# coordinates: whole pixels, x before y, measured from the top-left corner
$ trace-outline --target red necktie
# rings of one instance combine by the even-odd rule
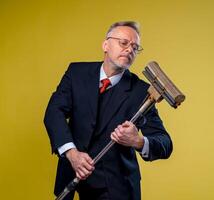
[[[106,90],[109,85],[111,85],[111,83],[109,79],[107,78],[102,80],[101,79],[102,87],[100,89],[100,94],[101,94]]]

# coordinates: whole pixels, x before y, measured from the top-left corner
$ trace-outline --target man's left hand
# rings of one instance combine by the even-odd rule
[[[117,126],[117,128],[115,128],[114,132],[111,133],[111,139],[116,142],[122,145],[127,146],[133,147],[137,149],[142,149],[144,144],[144,139],[142,135],[140,136],[136,127],[133,123],[129,121],[126,121],[122,124]]]

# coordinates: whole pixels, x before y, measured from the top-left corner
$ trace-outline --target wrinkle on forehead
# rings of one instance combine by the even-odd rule
[[[136,31],[132,28],[127,26],[119,26],[115,28],[108,34],[108,37],[117,37],[122,39],[126,39],[138,44],[140,43],[140,38]]]

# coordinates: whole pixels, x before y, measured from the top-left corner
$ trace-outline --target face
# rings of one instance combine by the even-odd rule
[[[134,51],[135,44],[140,44],[140,39],[136,31],[130,27],[126,26],[118,26],[109,33],[108,38],[110,39],[105,40],[103,44],[103,49],[105,53],[104,62],[106,64],[110,67],[117,70],[128,69],[133,62],[136,56],[136,51]],[[130,41],[129,46],[125,48],[121,42],[123,40],[117,40],[120,39],[124,39],[128,41]]]

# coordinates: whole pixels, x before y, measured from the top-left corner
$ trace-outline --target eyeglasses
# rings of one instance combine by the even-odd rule
[[[133,43],[130,41],[126,39],[123,39],[115,37],[107,37],[107,41],[109,39],[114,39],[118,40],[120,47],[125,49],[126,48],[127,48],[131,45],[135,53],[139,53],[143,50],[142,46],[139,45],[135,43]]]

